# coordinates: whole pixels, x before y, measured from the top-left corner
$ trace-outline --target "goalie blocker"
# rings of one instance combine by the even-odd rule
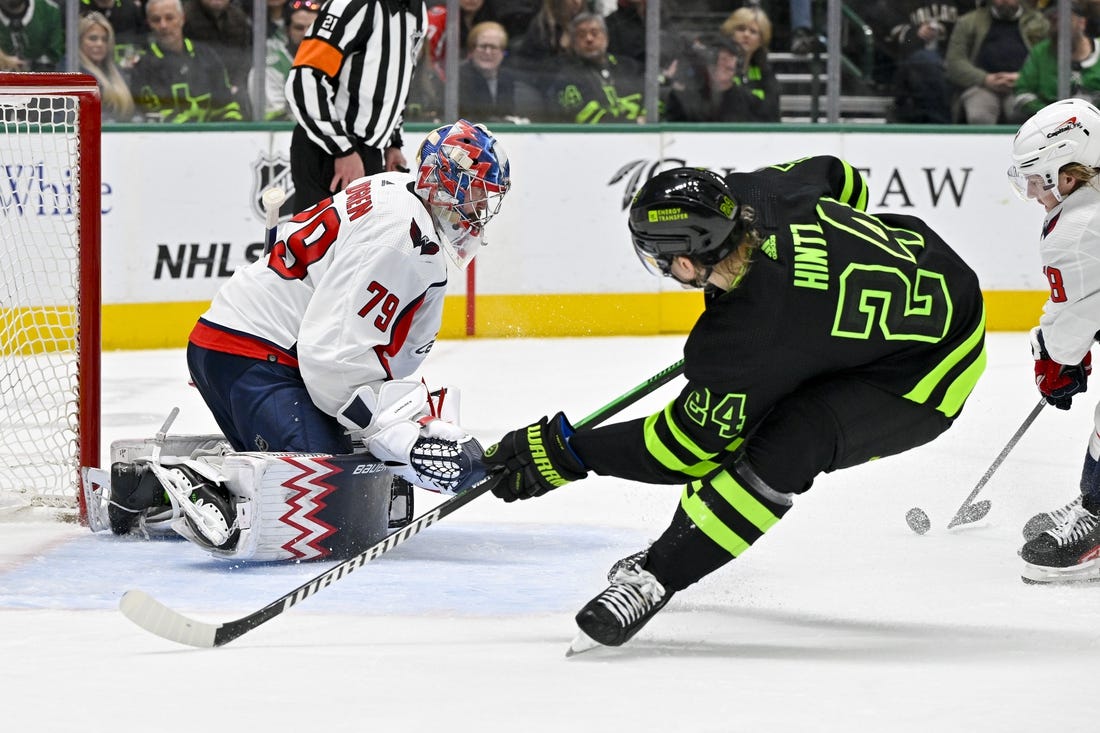
[[[170,436],[159,452],[156,441],[117,441],[111,445],[112,471],[86,468],[84,482],[91,531],[111,530],[117,534],[180,534],[219,559],[265,561],[335,559],[350,558],[383,539],[391,529],[402,527],[413,518],[413,488],[370,454],[331,455],[325,454],[230,452],[220,436]]]

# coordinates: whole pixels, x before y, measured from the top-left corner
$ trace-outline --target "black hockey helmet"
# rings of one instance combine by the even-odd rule
[[[738,215],[739,207],[726,183],[719,175],[701,168],[682,167],[662,172],[647,181],[635,196],[629,211],[628,222],[635,250],[644,265],[654,274],[669,276],[672,258],[677,255],[692,257],[705,266],[712,266],[730,254],[737,246],[744,227]]]

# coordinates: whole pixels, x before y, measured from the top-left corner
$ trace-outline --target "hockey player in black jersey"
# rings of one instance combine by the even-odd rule
[[[611,585],[587,604],[575,618],[582,632],[600,645],[620,645],[632,637],[673,596],[744,552],[787,513],[818,475],[909,450],[932,440],[951,427],[986,363],[984,303],[975,272],[926,224],[914,216],[866,213],[866,180],[853,166],[834,157],[816,157],[724,177],[702,169],[681,168],[660,173],[640,188],[629,211],[629,227],[638,256],[650,271],[705,289],[705,307],[683,348],[687,385],[669,405],[652,416],[575,433],[563,413],[509,433],[484,453],[486,461],[502,468],[505,476],[492,492],[506,501],[536,497],[594,472],[647,483],[687,483],[670,525],[648,549],[617,564],[609,576]]]

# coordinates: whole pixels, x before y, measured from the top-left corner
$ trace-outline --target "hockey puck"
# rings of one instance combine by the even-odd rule
[[[908,525],[911,530],[919,535],[923,535],[929,531],[931,524],[929,517],[923,510],[918,507],[914,507],[907,511],[905,518]]]

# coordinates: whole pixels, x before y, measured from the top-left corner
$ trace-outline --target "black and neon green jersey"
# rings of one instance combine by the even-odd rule
[[[578,455],[597,473],[656,483],[674,483],[706,475],[729,456],[778,401],[808,384],[838,375],[859,379],[954,419],[984,368],[984,305],[976,274],[928,225],[913,216],[866,213],[867,187],[862,175],[847,163],[831,157],[816,157],[746,173],[729,174],[727,182],[740,202],[755,207],[764,240],[753,255],[749,269],[730,291],[707,293],[705,309],[694,326],[684,348],[686,387],[666,408],[648,418],[578,433],[571,442]]]

